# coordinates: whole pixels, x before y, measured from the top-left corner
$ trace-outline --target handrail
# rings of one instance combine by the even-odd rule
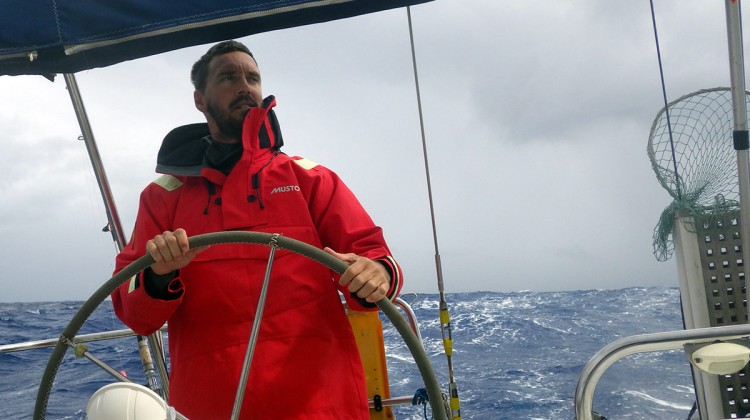
[[[423,344],[423,340],[421,334],[420,328],[417,320],[416,315],[411,306],[400,297],[398,297],[392,301],[397,307],[401,308],[405,316],[409,322],[410,326],[412,330],[418,338],[419,342]]]
[[[59,340],[59,337],[53,338],[0,345],[0,354],[46,348],[54,347]],[[76,343],[84,343],[131,337],[136,335],[131,329],[120,329],[118,330],[107,331],[78,335],[74,338]],[[404,301],[401,297],[397,297],[393,303],[402,310],[412,329],[420,342],[422,342],[422,337],[420,327],[415,313],[410,304]],[[391,406],[412,404],[413,396],[406,396],[394,397],[382,400],[380,404],[384,406]],[[167,332],[167,323],[159,330],[162,332]],[[374,400],[370,400],[369,404],[371,408],[375,406]],[[159,348],[160,346],[151,348]]]
[[[40,340],[36,340],[0,345],[0,354],[21,351],[43,348],[54,347],[59,340],[59,337]],[[117,330],[77,335],[74,342],[80,343],[87,342],[91,342],[130,337],[136,335],[131,329],[122,329]],[[394,300],[394,304],[402,309],[413,331],[420,341],[422,341],[421,331],[415,314],[410,305],[399,297]],[[167,332],[167,323],[159,330],[162,332]]]
[[[29,341],[0,345],[0,354],[54,347],[60,338],[52,338],[48,339]],[[135,332],[129,329],[116,330],[78,335],[74,338],[76,343],[84,343],[101,341],[113,339],[118,339],[136,336]],[[416,335],[421,340],[421,335],[417,321],[413,311],[410,305],[399,298],[394,301],[395,304],[405,310],[408,319]],[[383,399],[380,405],[387,406],[391,406],[412,404],[413,396],[402,396]],[[370,400],[369,404],[371,408],[375,406],[374,400]],[[166,332],[167,328],[166,323],[160,331]]]
[[[696,329],[637,335],[622,338],[608,345],[598,352],[585,366],[579,378],[576,389],[575,398],[575,412],[577,420],[593,420],[593,395],[599,380],[606,369],[619,360],[631,354],[672,350],[678,349],[689,343],[695,343],[710,342],[718,340],[732,340],[744,337],[750,336],[750,324],[736,325]]]
[[[59,337],[47,339],[23,342],[10,344],[0,345],[0,354],[21,351],[44,348],[54,347],[60,339]],[[137,335],[130,329],[120,329],[111,331],[77,335],[75,338],[76,343],[92,342],[129,337]],[[160,331],[166,331],[166,325]]]
[[[391,406],[391,407],[399,405],[413,405],[414,396],[402,396],[398,397],[384,398],[380,401],[380,405],[384,406]],[[375,402],[371,398],[368,402],[370,408],[375,408]]]

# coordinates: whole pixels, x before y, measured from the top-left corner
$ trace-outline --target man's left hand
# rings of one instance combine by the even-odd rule
[[[348,269],[341,275],[339,282],[342,286],[346,286],[349,291],[371,303],[375,303],[385,297],[390,287],[390,275],[384,266],[377,262],[361,256],[351,253],[341,254],[327,247],[323,250],[349,265]]]

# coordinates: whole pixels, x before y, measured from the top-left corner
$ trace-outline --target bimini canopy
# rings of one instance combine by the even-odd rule
[[[273,30],[327,21],[426,2],[431,0],[193,0],[127,0],[105,1],[65,0],[12,0],[4,2],[0,16],[0,75],[34,74],[47,76],[60,73],[74,73],[82,70],[107,66],[120,62],[186,47],[225,40]]]

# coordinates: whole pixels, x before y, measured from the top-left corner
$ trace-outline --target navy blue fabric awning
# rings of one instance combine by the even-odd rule
[[[186,47],[241,37],[262,32],[327,21],[426,2],[432,0],[171,0],[115,0],[101,1],[79,0],[5,0],[0,15],[0,75],[75,73],[82,70],[106,66],[125,61]]]

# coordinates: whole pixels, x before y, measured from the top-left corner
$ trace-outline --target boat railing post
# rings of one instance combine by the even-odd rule
[[[65,73],[64,76],[66,84],[82,133],[82,137],[88,153],[104,203],[108,221],[108,228],[119,250],[123,249],[125,245],[125,239],[113,196],[99,152],[82,99],[74,74]]]
[[[88,153],[103,200],[108,221],[107,227],[116,243],[118,250],[122,250],[126,243],[118,213],[110,186],[93,133],[74,74],[68,73],[63,75],[82,133],[82,137]],[[140,351],[141,359],[145,374],[148,379],[150,388],[159,393],[166,399],[167,395],[168,379],[166,365],[163,357],[156,358],[162,386],[155,381],[155,374],[150,353],[144,337],[137,336],[139,346],[146,346],[146,351]],[[163,349],[160,349],[159,354],[163,354]]]
[[[682,348],[687,344],[713,343],[719,341],[728,341],[740,339],[750,336],[750,324],[742,324],[717,327],[703,328],[637,335],[622,338],[608,345],[601,350],[587,363],[579,377],[575,392],[574,411],[577,420],[594,420],[593,401],[594,394],[600,378],[606,370],[616,362],[631,354],[676,350]]]
[[[419,325],[417,320],[416,315],[413,310],[409,304],[399,297],[395,298],[392,302],[403,311],[410,325],[412,330],[418,338],[420,342],[424,342],[423,341]]]
[[[740,2],[736,0],[725,0],[726,12],[730,69],[731,86],[733,106],[734,126],[733,137],[734,147],[737,154],[738,178],[740,202],[740,234],[742,245],[742,255],[744,260],[750,247],[750,195],[747,194],[750,187],[750,165],[748,155],[748,150],[750,146],[748,131],[745,76],[743,59],[744,55],[743,50],[740,9]]]

